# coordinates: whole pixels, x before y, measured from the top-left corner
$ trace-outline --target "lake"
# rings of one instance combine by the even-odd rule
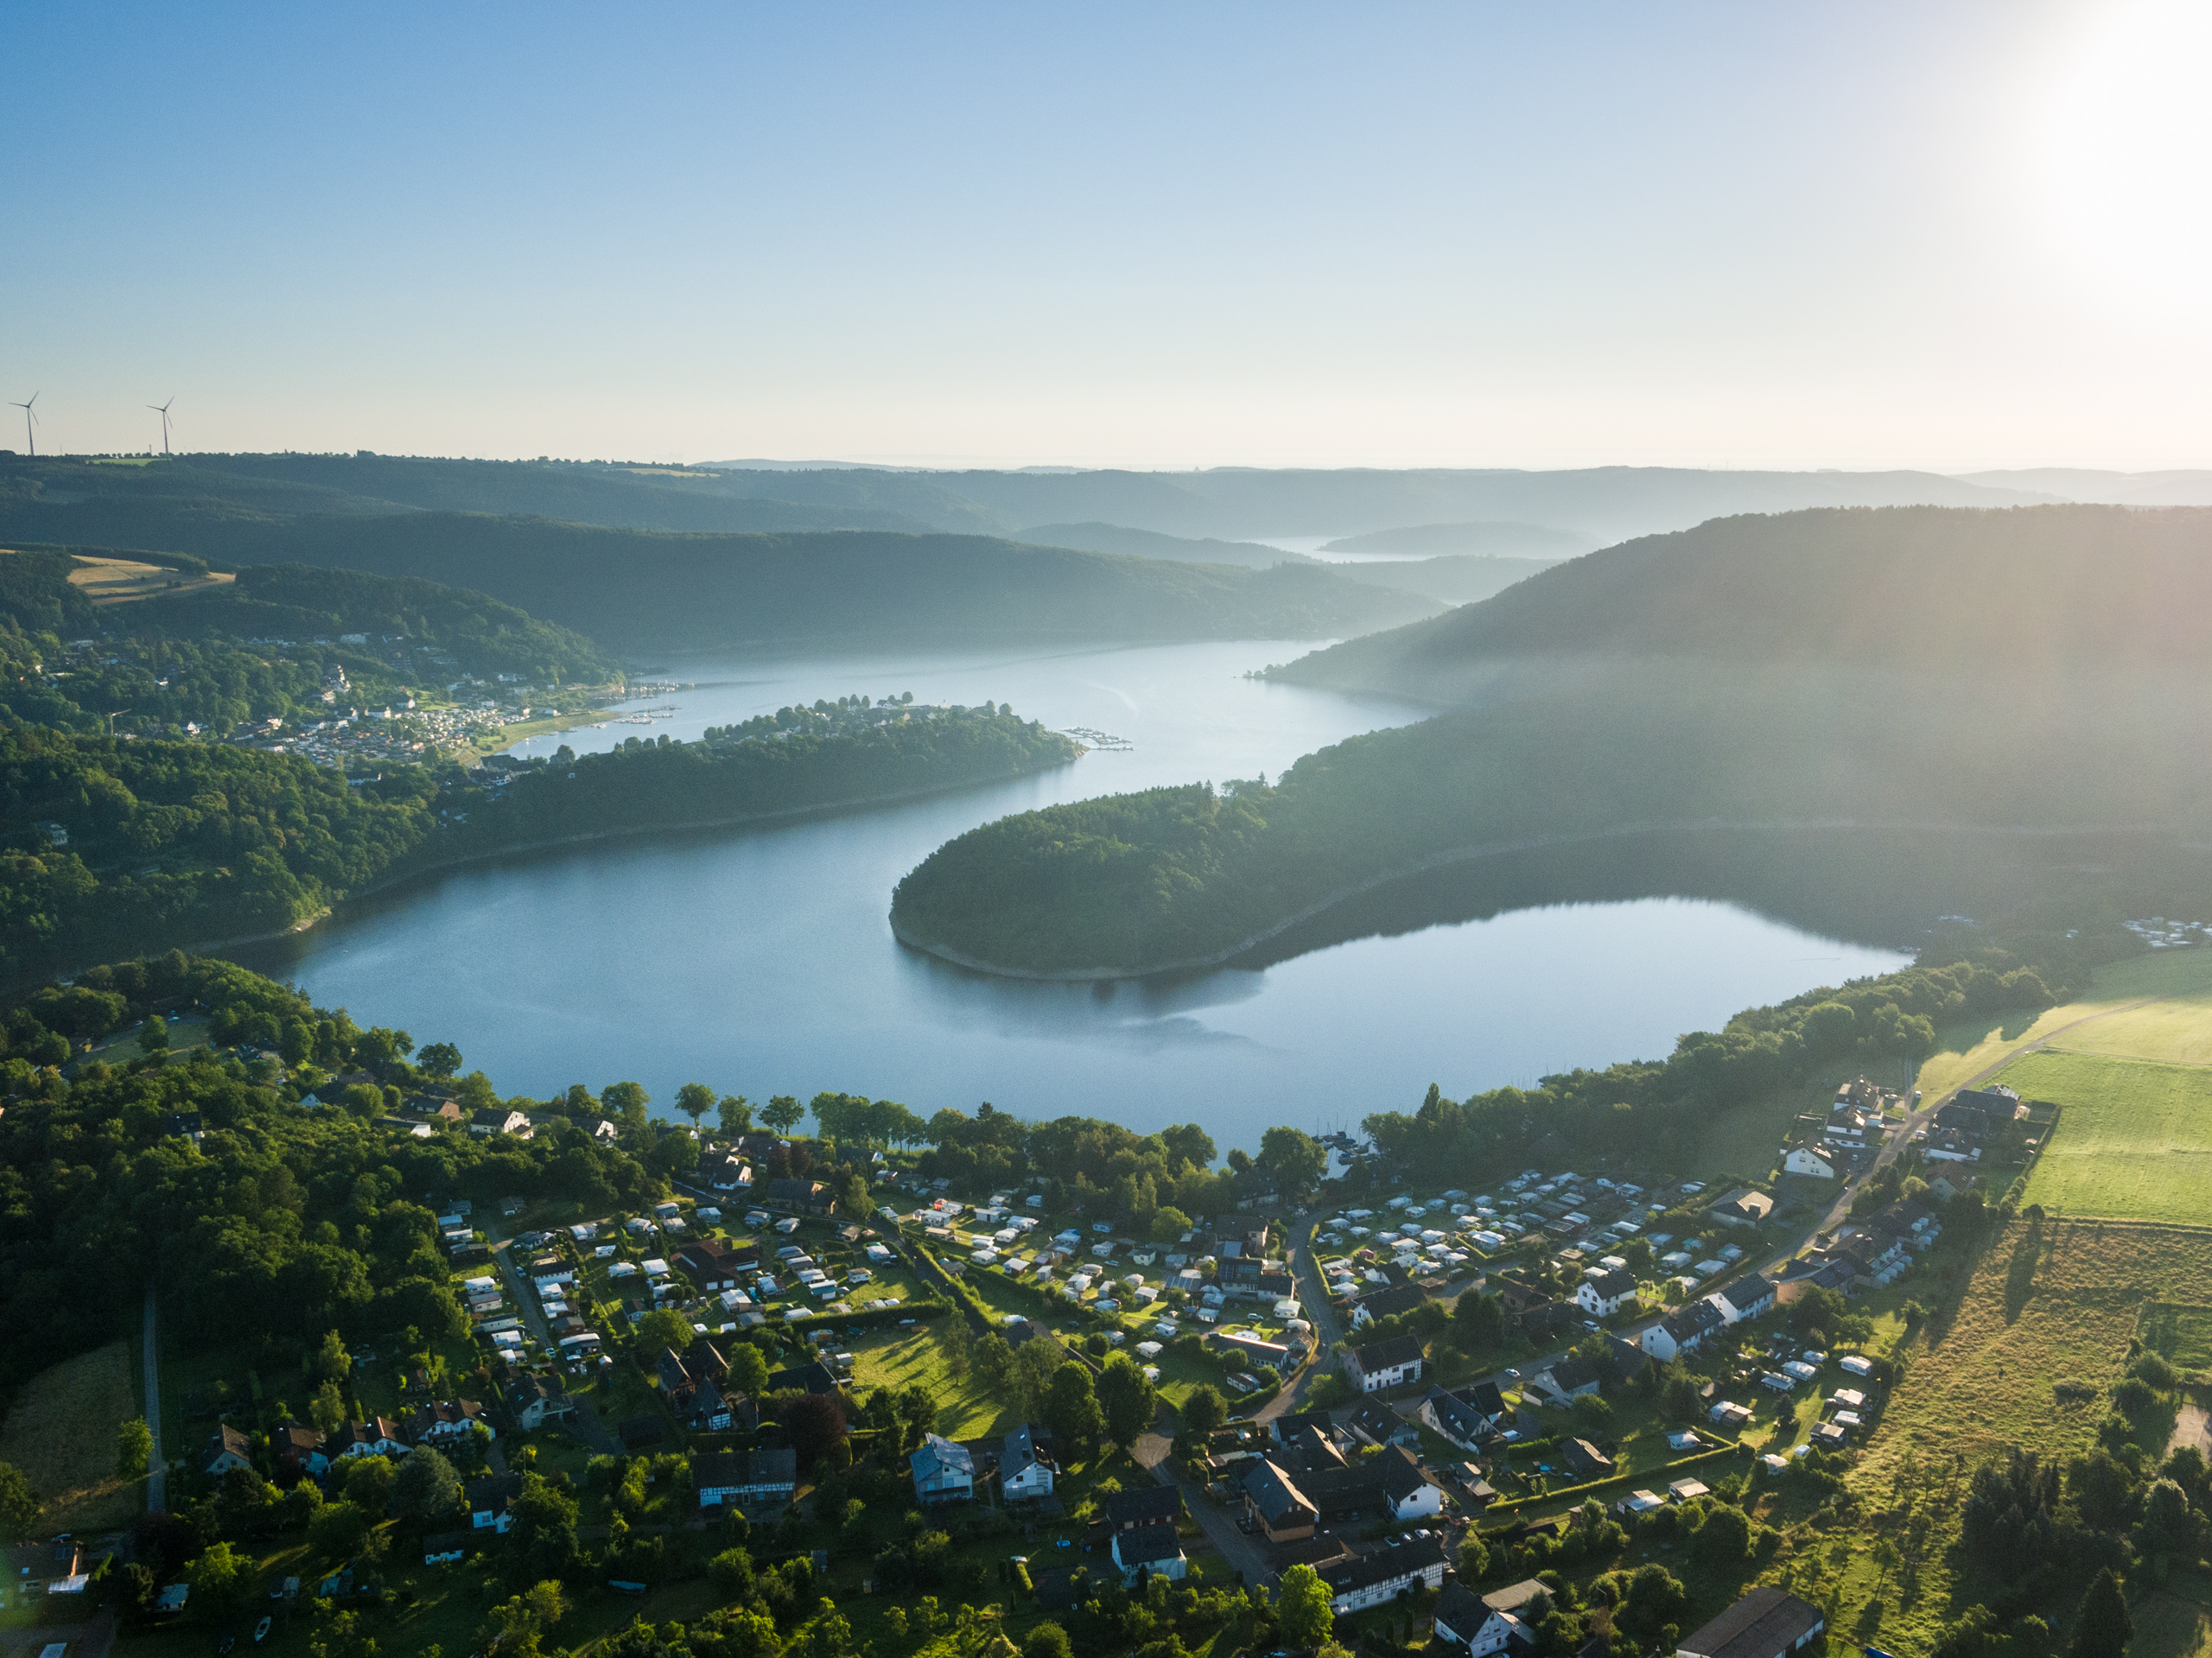
[[[883,810],[762,829],[617,841],[448,873],[358,905],[303,936],[234,953],[359,1019],[454,1043],[508,1095],[637,1079],[664,1105],[687,1080],[754,1097],[833,1089],[900,1100],[921,1113],[986,1101],[1022,1116],[1101,1115],[1142,1130],[1197,1120],[1222,1147],[1255,1147],[1268,1125],[1352,1128],[1370,1111],[1415,1108],[1432,1081],[1453,1096],[1574,1067],[1666,1055],[1681,1032],[1714,1026],[1740,1008],[1904,964],[1901,950],[1825,937],[1736,904],[1688,896],[1550,905],[1339,942],[1261,968],[1225,969],[1175,982],[1077,987],[997,980],[899,947],[887,924],[892,887],[938,844],[981,823],[1039,805],[1171,783],[1277,775],[1302,754],[1364,731],[1424,718],[1419,707],[1244,679],[1247,670],[1303,653],[1304,641],[715,659],[656,664],[652,677],[683,683],[635,706],[666,711],[648,726],[614,724],[534,740],[518,753],[610,747],[629,736],[684,738],[798,701],[912,691],[918,702],[1010,702],[1021,715],[1127,740],[1127,752],[1095,750],[1063,771]]]

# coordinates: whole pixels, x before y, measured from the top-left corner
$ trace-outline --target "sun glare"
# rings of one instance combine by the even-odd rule
[[[2105,8],[2063,47],[2052,83],[2043,136],[2048,220],[2073,260],[2109,295],[2126,296],[2159,311],[2201,305],[2212,267],[2212,225],[2204,200],[2212,182],[2212,102],[2204,93],[2212,74],[2212,8],[2190,0],[2133,0]]]

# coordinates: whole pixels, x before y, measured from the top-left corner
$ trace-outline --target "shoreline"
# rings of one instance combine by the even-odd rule
[[[207,955],[248,945],[270,943],[306,932],[333,918],[347,905],[402,890],[410,884],[448,871],[522,854],[622,839],[803,821],[938,797],[966,789],[1013,780],[1075,764],[1082,753],[1069,759],[928,786],[770,811],[629,826],[486,848],[382,874],[361,887],[281,928],[255,933],[149,946],[132,954],[143,956],[174,948],[188,955]],[[99,962],[62,967],[0,987],[9,994],[40,984],[70,980]]]
[[[2173,828],[2139,824],[2043,828],[1854,820],[1782,820],[1748,822],[1712,819],[1643,823],[1449,848],[1333,890],[1319,899],[1218,950],[1143,967],[1105,967],[1039,969],[999,965],[942,943],[924,940],[903,926],[894,912],[890,918],[892,931],[901,944],[969,970],[999,977],[1040,982],[1086,983],[1139,980],[1217,969],[1288,930],[1370,892],[1401,880],[1486,858],[1645,835],[1693,831],[1787,833],[1904,832],[2054,839],[2082,835],[2176,833]]]

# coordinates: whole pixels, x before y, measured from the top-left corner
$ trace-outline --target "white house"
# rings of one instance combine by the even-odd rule
[[[1125,1584],[1133,1584],[1141,1570],[1153,1577],[1179,1581],[1187,1574],[1187,1563],[1173,1524],[1162,1522],[1126,1528],[1114,1532],[1111,1546],[1111,1558],[1122,1573]]]
[[[1694,1351],[1711,1334],[1725,1326],[1725,1316],[1710,1299],[1702,1299],[1687,1305],[1643,1331],[1640,1344],[1646,1353],[1662,1363],[1667,1363],[1681,1354]]]
[[[1026,1424],[1006,1436],[999,1466],[1001,1495],[1009,1502],[1049,1496],[1054,1490],[1055,1474],[1053,1464],[1036,1452],[1032,1429]]]
[[[1341,1616],[1385,1604],[1416,1590],[1441,1588],[1445,1563],[1443,1547],[1436,1537],[1419,1533],[1393,1540],[1396,1547],[1387,1546],[1317,1568],[1317,1573],[1331,1591],[1332,1610]]]
[[[1424,1356],[1421,1341],[1413,1335],[1401,1335],[1352,1350],[1344,1355],[1344,1370],[1356,1388],[1362,1393],[1373,1393],[1420,1380],[1424,1373]]]
[[[1550,1606],[1549,1592],[1540,1581],[1531,1579],[1480,1597],[1459,1581],[1446,1588],[1433,1610],[1433,1629],[1437,1640],[1471,1658],[1484,1658],[1506,1651],[1510,1644],[1533,1649],[1535,1641],[1534,1624]]]
[[[1575,1300],[1591,1317],[1610,1317],[1636,1298],[1637,1280],[1634,1273],[1623,1269],[1613,1269],[1585,1277],[1576,1292]]]
[[[1790,1147],[1785,1157],[1783,1166],[1785,1172],[1823,1179],[1835,1179],[1849,1165],[1839,1150],[1825,1143],[1819,1145],[1801,1145]]]
[[[932,1432],[926,1435],[921,1446],[910,1458],[910,1469],[918,1500],[925,1505],[973,1499],[975,1484],[974,1458],[966,1446]]]

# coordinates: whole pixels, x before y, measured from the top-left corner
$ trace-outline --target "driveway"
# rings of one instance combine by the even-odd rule
[[[1171,1439],[1155,1430],[1141,1437],[1132,1447],[1132,1455],[1160,1484],[1179,1487],[1186,1509],[1233,1570],[1242,1571],[1246,1586],[1259,1586],[1274,1581],[1264,1543],[1243,1533],[1236,1524],[1234,1509],[1215,1506],[1199,1485],[1178,1475],[1171,1456]]]

